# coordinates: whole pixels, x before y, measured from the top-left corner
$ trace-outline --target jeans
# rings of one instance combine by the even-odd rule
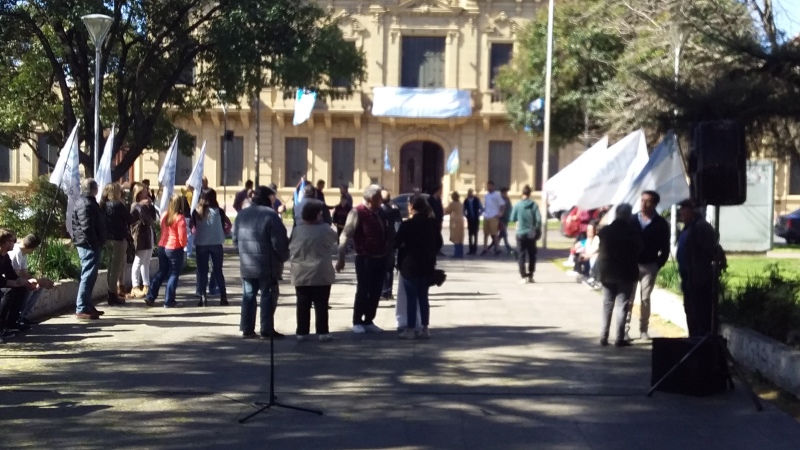
[[[165,279],[167,282],[164,305],[174,305],[176,302],[176,290],[178,285],[178,281],[184,262],[184,252],[183,248],[175,249],[166,249],[163,247],[158,247],[159,269],[150,281],[150,289],[146,297],[153,302],[156,299],[160,288]]]
[[[525,235],[518,235],[516,238],[518,256],[517,258],[520,276],[523,278],[531,278],[535,271],[537,252],[536,242],[532,237]],[[526,267],[526,259],[527,261],[527,270]]]
[[[0,329],[11,329],[16,328],[16,325],[20,317],[20,313],[23,307],[29,291],[24,287],[8,288],[0,300]]]
[[[124,285],[123,279],[127,260],[127,254],[128,242],[125,240],[110,240],[106,243],[107,249],[110,253],[109,264],[107,275],[107,287],[109,293],[117,293],[117,286],[120,284]]]
[[[196,288],[196,292],[201,294],[206,293],[207,286],[210,292],[212,287],[207,285],[209,281],[209,258],[212,266],[211,278],[210,278],[213,283],[215,280],[222,297],[226,298],[226,290],[225,281],[222,268],[223,262],[223,245],[197,245],[195,251],[195,256],[197,265]]]
[[[260,331],[262,335],[271,333],[274,329],[274,315],[277,305],[277,283],[269,278],[243,278],[243,295],[241,307],[240,329],[243,333],[248,334],[253,333],[255,329],[256,310],[257,308],[256,298],[260,290]]]
[[[353,312],[353,325],[371,325],[376,315],[385,276],[386,268],[386,257],[372,257],[357,255],[355,259],[355,268],[357,283]]]
[[[712,320],[713,312],[712,303],[714,302],[713,295],[713,288],[711,285],[703,286],[692,285],[682,281],[681,288],[684,298],[684,308],[686,315],[688,332],[690,337],[703,337],[712,331]]]
[[[328,307],[331,285],[325,285],[321,286],[295,286],[297,301],[296,312],[297,324],[296,335],[308,335],[310,328],[310,310],[313,303],[315,313],[315,322],[316,334],[320,335],[329,333],[329,316]]]
[[[464,256],[464,247],[462,243],[457,243],[455,244],[454,245],[454,250],[453,257],[456,258],[463,258]]]
[[[498,236],[497,245],[496,249],[499,250],[500,244],[502,242],[504,243],[507,253],[511,253],[512,249],[509,243],[508,238],[508,234],[507,223],[500,223]]]
[[[407,329],[412,330],[416,328],[417,308],[419,307],[419,314],[422,326],[426,328],[429,324],[430,307],[429,300],[429,280],[425,277],[406,278],[401,275],[400,282],[403,283],[407,301]]]
[[[132,280],[132,287],[140,287],[144,286],[149,287],[150,279],[150,263],[153,253],[152,249],[145,249],[136,251],[134,260],[132,266],[131,274]]]
[[[635,282],[627,283],[602,283],[603,289],[603,309],[601,333],[601,338],[607,340],[609,336],[609,332],[612,316],[612,312],[616,312],[616,318],[614,323],[616,334],[616,341],[620,342],[624,340],[626,314],[628,309],[628,304],[631,294],[635,288]]]
[[[77,247],[79,258],[81,262],[81,276],[78,289],[76,305],[76,312],[77,314],[94,312],[95,308],[92,301],[92,292],[97,278],[101,253],[100,249],[96,251],[90,248],[82,247]]]
[[[31,314],[43,290],[39,289],[34,291],[30,291],[27,293],[25,302],[23,307],[20,313],[20,318],[27,320],[29,315]]]
[[[472,220],[468,219],[467,223],[468,225],[468,236],[469,254],[474,254],[477,252],[478,244],[478,239],[479,225],[480,223],[478,219]]]
[[[191,221],[187,219],[186,223],[187,231],[187,244],[184,249],[187,257],[191,257],[195,248],[194,243],[195,236],[191,231]]]
[[[648,331],[649,325],[649,319],[651,311],[651,294],[654,288],[659,268],[656,262],[648,264],[639,264],[639,275],[638,279],[640,284],[640,332],[644,333]],[[626,319],[626,331],[628,331],[632,317],[633,302],[635,293],[635,286],[631,294],[631,298],[629,302],[629,310]]]

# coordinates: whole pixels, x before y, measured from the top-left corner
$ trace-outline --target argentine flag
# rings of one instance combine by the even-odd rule
[[[298,89],[296,99],[293,121],[293,125],[297,126],[307,121],[311,117],[316,101],[317,93],[313,91],[302,89]]]
[[[298,207],[296,206],[303,200],[304,196],[304,191],[307,184],[305,177],[302,177],[299,184],[294,193],[293,197],[293,201],[294,207]]]
[[[447,170],[450,175],[454,175],[458,172],[460,162],[459,157],[459,150],[457,147],[453,149],[448,158],[446,166]]]
[[[390,163],[388,151],[388,145],[385,145],[384,150],[384,160],[383,165],[384,165],[383,169],[386,171],[391,171],[392,167]]]

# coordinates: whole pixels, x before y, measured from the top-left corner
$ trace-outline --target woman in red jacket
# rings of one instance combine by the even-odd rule
[[[145,301],[148,306],[154,306],[162,282],[166,279],[167,283],[164,305],[165,308],[177,307],[176,294],[178,279],[184,263],[184,248],[187,243],[187,233],[185,219],[182,213],[183,197],[179,194],[174,194],[170,199],[166,213],[162,214],[161,225],[161,235],[158,246],[159,270],[150,281],[150,288]]]

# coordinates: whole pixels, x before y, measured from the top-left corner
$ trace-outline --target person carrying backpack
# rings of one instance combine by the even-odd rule
[[[534,283],[533,276],[535,270],[537,249],[536,242],[541,236],[542,218],[537,204],[530,198],[532,189],[527,184],[522,191],[522,199],[513,206],[510,219],[510,222],[517,222],[516,229],[517,257],[521,279],[520,283]],[[526,258],[528,264],[526,269]]]

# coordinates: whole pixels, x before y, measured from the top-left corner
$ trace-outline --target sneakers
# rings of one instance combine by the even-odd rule
[[[332,341],[333,338],[332,338],[331,334],[320,334],[318,337],[319,341],[322,342],[327,342]]]
[[[375,333],[379,333],[384,331],[381,328],[374,324],[368,324],[363,326],[366,332]]]
[[[296,340],[299,342],[303,342],[309,340],[309,336],[307,335],[296,335]]]
[[[365,325],[357,324],[352,327],[352,331],[357,334],[362,334],[366,333]]]
[[[423,327],[422,330],[415,333],[417,338],[424,339],[430,339],[430,333],[428,327]]]
[[[641,332],[639,340],[650,341],[651,339],[651,338],[648,332],[644,331],[645,332]]]
[[[522,277],[519,281],[520,284],[525,284],[529,283],[528,278],[529,277]]]
[[[398,334],[398,338],[404,340],[411,340],[416,339],[417,336],[415,331],[410,329],[406,329]]]

